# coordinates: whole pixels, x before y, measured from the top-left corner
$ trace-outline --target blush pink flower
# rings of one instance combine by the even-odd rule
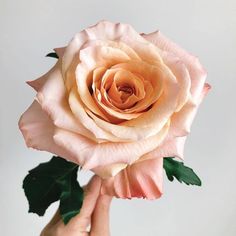
[[[173,156],[183,158],[183,150],[186,137],[190,131],[191,124],[199,105],[211,86],[205,83],[206,73],[197,59],[172,42],[158,31],[150,34],[139,34],[129,25],[119,23],[115,24],[103,20],[96,25],[88,28],[77,34],[66,47],[54,49],[60,58],[52,69],[39,79],[27,83],[37,91],[36,99],[20,119],[19,124],[27,145],[33,148],[50,152],[65,158],[80,165],[83,169],[90,170],[103,178],[102,193],[122,198],[142,197],[152,199],[160,197],[162,193],[163,157]]]

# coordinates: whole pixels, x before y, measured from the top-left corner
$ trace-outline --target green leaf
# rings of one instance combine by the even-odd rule
[[[50,57],[58,59],[59,58],[57,54],[54,52],[50,52],[52,53],[48,53],[46,56],[46,57]]]
[[[48,162],[44,163],[29,171],[29,174],[25,178],[23,182],[23,187],[27,198],[29,203],[29,211],[37,214],[40,216],[44,215],[47,208],[54,202],[60,200],[60,205],[59,207],[62,218],[65,224],[67,224],[71,218],[78,214],[82,206],[83,200],[83,190],[77,181],[77,173],[79,166],[73,163],[67,161],[59,157],[54,157]]]
[[[169,180],[172,181],[174,180],[174,176],[181,184],[183,182],[188,185],[194,185],[201,186],[201,181],[200,179],[192,169],[184,165],[184,164],[185,163],[174,160],[172,157],[166,157],[165,159],[164,157],[164,162],[163,166],[166,172],[166,174]]]

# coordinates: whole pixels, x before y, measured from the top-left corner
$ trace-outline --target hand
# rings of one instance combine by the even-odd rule
[[[52,219],[48,224],[43,230],[40,236],[110,236],[109,229],[109,210],[112,197],[105,195],[100,195],[101,180],[98,176],[94,176],[86,187],[84,188],[85,194],[83,205],[79,214],[70,220],[70,222],[65,226],[61,218],[58,210]],[[89,233],[88,231],[88,227],[91,226]]]

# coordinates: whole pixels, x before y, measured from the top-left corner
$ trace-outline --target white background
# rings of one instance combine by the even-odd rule
[[[20,115],[32,101],[35,93],[23,82],[36,78],[48,70],[54,62],[54,59],[44,57],[52,48],[65,45],[75,33],[90,25],[94,24],[101,19],[130,23],[139,32],[150,32],[158,29],[192,53],[198,56],[208,72],[208,81],[214,87],[202,105],[193,125],[191,134],[188,139],[185,152],[186,164],[194,168],[201,177],[204,185],[200,188],[183,185],[176,182],[171,183],[165,180],[165,193],[161,200],[152,201],[140,200],[114,200],[112,204],[111,215],[112,236],[236,236],[236,140],[235,136],[236,130],[235,122],[236,110],[236,0],[180,0],[176,1],[142,0],[99,1],[93,0],[39,0],[35,1],[29,0],[0,0],[0,135],[0,235],[7,236],[36,236],[52,215],[57,205],[52,206],[43,218],[27,213],[27,202],[21,189],[22,181],[28,170],[34,167],[39,163],[50,159],[50,154],[27,149],[18,128],[17,123]],[[81,178],[84,183],[88,177],[86,173]]]

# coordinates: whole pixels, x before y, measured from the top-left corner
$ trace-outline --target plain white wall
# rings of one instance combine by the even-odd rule
[[[57,204],[53,205],[43,218],[27,213],[28,206],[21,187],[22,181],[28,170],[51,157],[49,153],[39,152],[27,149],[17,126],[19,116],[31,102],[34,96],[34,91],[25,85],[24,81],[34,79],[49,69],[54,62],[54,59],[44,57],[52,48],[65,45],[75,33],[92,24],[102,19],[130,23],[138,32],[150,32],[158,29],[188,50],[199,57],[202,63],[208,71],[208,80],[212,85],[212,90],[202,105],[193,125],[191,134],[188,139],[185,152],[186,164],[194,168],[201,177],[204,185],[200,188],[183,185],[176,182],[172,183],[165,180],[165,192],[163,198],[155,201],[137,200],[114,200],[112,204],[111,217],[112,236],[200,236],[236,236],[236,168],[235,139],[236,97],[235,93],[236,85],[236,0],[180,0],[176,1],[166,0],[122,0],[118,1],[106,0],[39,0],[35,1],[29,0],[0,0],[0,135],[0,235],[9,236],[33,236],[37,235],[56,209]],[[84,184],[88,178],[89,174],[83,174],[80,178]]]

